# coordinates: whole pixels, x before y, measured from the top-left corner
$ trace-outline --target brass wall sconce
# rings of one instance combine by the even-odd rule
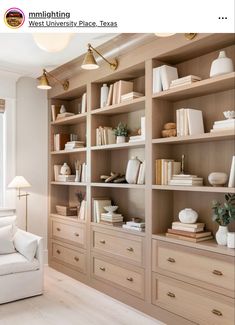
[[[108,60],[90,44],[88,44],[88,50],[86,54],[83,62],[81,66],[82,69],[91,70],[99,68],[99,66],[96,61],[94,56],[93,51],[99,55],[105,62],[109,64],[109,65],[112,70],[116,70],[118,66],[118,61],[115,59],[112,60],[112,62]]]
[[[49,82],[48,77],[50,77],[52,78],[62,85],[63,88],[66,92],[69,88],[69,81],[67,80],[66,79],[63,83],[45,69],[43,69],[43,73],[41,77],[40,76],[39,85],[36,87],[43,90],[47,90],[52,88]]]

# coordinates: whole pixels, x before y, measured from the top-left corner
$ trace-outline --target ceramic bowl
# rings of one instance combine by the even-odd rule
[[[190,208],[186,208],[182,210],[179,213],[179,218],[180,222],[189,224],[193,224],[196,223],[196,222],[198,218],[198,213],[192,209]]]
[[[220,172],[212,172],[214,173],[210,173],[208,177],[208,180],[211,185],[216,187],[217,186],[221,186],[225,185],[228,179],[228,175],[226,173]]]
[[[104,207],[104,208],[107,212],[112,213],[118,209],[118,206],[108,206]]]
[[[235,110],[230,110],[232,111],[224,111],[223,113],[226,119],[231,119],[235,118]]]

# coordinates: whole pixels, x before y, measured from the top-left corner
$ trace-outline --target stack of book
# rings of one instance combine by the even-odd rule
[[[137,92],[130,92],[128,93],[127,93],[121,96],[121,102],[123,102],[133,100],[137,98],[143,97],[144,95],[144,94]]]
[[[174,88],[180,86],[189,85],[193,83],[201,80],[201,78],[197,76],[193,75],[189,75],[187,76],[173,80],[171,81],[170,88]]]
[[[123,216],[121,214],[115,213],[101,213],[101,219],[100,223],[113,226],[122,226],[123,222]]]
[[[130,143],[135,142],[141,141],[145,141],[145,117],[141,117],[141,124],[140,131],[140,135],[132,136],[130,136],[129,141]]]
[[[142,232],[146,231],[145,230],[145,222],[139,222],[131,221],[127,221],[126,224],[121,225],[123,226],[121,227],[125,229],[132,230]]]
[[[213,127],[210,132],[218,132],[230,130],[235,132],[235,119],[225,119],[227,120],[215,121]]]
[[[185,186],[202,186],[203,184],[203,178],[201,178],[195,175],[192,175],[180,174],[178,175],[173,175],[171,179],[168,184],[174,186],[174,185]]]
[[[68,151],[75,149],[84,147],[85,143],[82,141],[70,141],[66,143],[65,146],[65,150]]]
[[[181,163],[179,162],[177,162],[171,159],[157,159],[156,162],[156,184],[159,185],[168,185],[173,176],[179,174],[181,170]]]
[[[62,182],[74,182],[75,180],[75,175],[58,175],[57,177],[57,181]]]
[[[96,129],[96,145],[98,146],[111,144],[115,144],[116,143],[115,132],[114,134],[114,129],[111,127],[103,126],[105,127],[100,126],[100,127]]]
[[[204,127],[203,120],[202,111],[194,109],[188,108],[181,108],[176,111],[176,120],[177,132],[177,136],[183,136],[192,135],[203,134],[204,132]]]
[[[76,115],[74,113],[66,112],[65,113],[61,113],[57,114],[56,120],[62,119],[65,118],[70,117]]]
[[[54,150],[57,151],[63,150],[65,149],[65,145],[68,141],[69,143],[69,134],[65,134],[59,133],[61,134],[54,134]]]
[[[189,224],[178,222],[173,222],[172,224],[172,228],[167,230],[166,236],[171,238],[180,239],[193,242],[199,242],[209,240],[213,238],[211,232],[207,231],[204,230],[206,224],[202,223]]]
[[[106,107],[107,106],[116,104],[120,104],[122,95],[132,92],[133,92],[133,82],[129,81],[120,80],[110,85],[109,90]]]
[[[177,79],[178,77],[178,75],[177,68],[166,65],[164,65],[153,69],[153,94],[156,93],[160,92],[163,90],[168,90],[170,87],[171,81]]]

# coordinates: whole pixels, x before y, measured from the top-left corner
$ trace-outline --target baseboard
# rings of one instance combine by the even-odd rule
[[[46,248],[44,251],[44,264],[47,265],[48,265],[48,251]]]

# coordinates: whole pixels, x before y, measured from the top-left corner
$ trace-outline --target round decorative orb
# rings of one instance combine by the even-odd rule
[[[198,213],[194,210],[190,208],[186,208],[182,210],[179,213],[179,218],[180,222],[189,224],[193,224],[196,223],[196,222],[198,218]]]
[[[224,186],[226,183],[228,179],[228,175],[226,173],[220,172],[213,172],[209,174],[208,179],[209,183],[213,186],[217,187],[220,186]]]

